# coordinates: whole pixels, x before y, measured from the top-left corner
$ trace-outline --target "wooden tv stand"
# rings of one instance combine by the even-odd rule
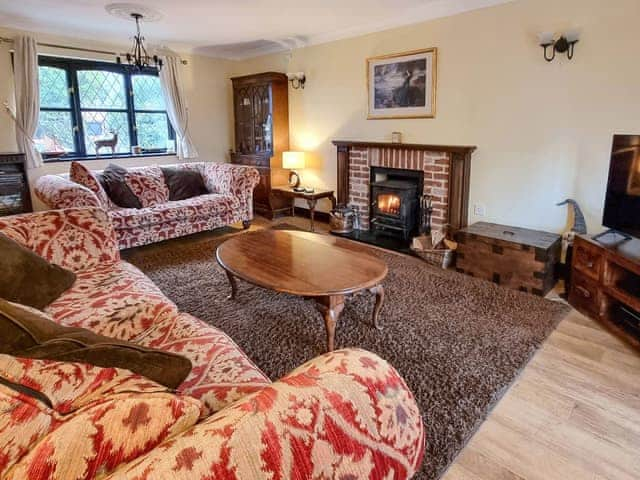
[[[569,293],[569,303],[583,314],[598,320],[614,333],[622,337],[640,350],[640,240],[634,239],[615,244],[603,244],[585,236],[576,236],[573,249],[572,270],[572,278]]]

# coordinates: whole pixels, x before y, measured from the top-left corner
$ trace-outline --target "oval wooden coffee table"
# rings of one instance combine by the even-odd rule
[[[376,294],[376,300],[373,312],[373,325],[379,329],[378,317],[384,298],[384,290],[381,283],[388,271],[386,263],[362,251],[368,248],[354,242],[336,237],[306,232],[268,229],[238,235],[218,246],[216,254],[217,260],[227,274],[231,287],[231,299],[235,298],[237,290],[236,277],[260,287],[313,299],[324,317],[327,335],[327,349],[331,352],[334,348],[335,327],[348,295],[366,289]]]

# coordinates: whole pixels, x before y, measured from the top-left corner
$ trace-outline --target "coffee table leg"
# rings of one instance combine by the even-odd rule
[[[231,294],[226,298],[232,300],[236,298],[237,290],[237,283],[235,278],[230,272],[225,270],[225,272],[229,281],[231,288]]]
[[[384,287],[380,284],[370,289],[371,292],[376,294],[376,299],[374,308],[373,313],[373,324],[377,329],[381,330],[382,328],[378,321],[379,313],[383,305],[384,301]]]
[[[335,296],[323,297],[316,299],[318,307],[324,318],[325,322],[327,337],[327,351],[330,352],[334,350],[335,328],[339,317],[344,307],[344,296],[340,295]]]

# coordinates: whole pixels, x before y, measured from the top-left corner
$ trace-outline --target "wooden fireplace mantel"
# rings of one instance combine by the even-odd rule
[[[358,141],[339,140],[335,140],[331,143],[339,148],[342,147],[350,148],[354,147],[367,148],[388,148],[440,152],[464,154],[471,153],[476,150],[476,146],[437,145],[421,144],[396,143],[388,142]]]
[[[476,150],[476,146],[436,145],[347,140],[335,140],[331,143],[337,147],[337,202],[341,204],[349,203],[349,168],[351,151],[355,149],[370,149],[431,152],[446,153],[449,158],[448,203],[446,221],[452,232],[456,231],[467,226],[468,220],[471,155]]]

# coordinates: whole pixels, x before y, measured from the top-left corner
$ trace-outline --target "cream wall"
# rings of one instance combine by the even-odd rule
[[[391,131],[402,131],[404,141],[416,143],[478,145],[472,160],[470,221],[484,220],[556,231],[565,229],[567,211],[553,204],[571,196],[581,203],[592,232],[600,227],[612,133],[640,133],[640,62],[636,61],[639,42],[640,8],[639,0],[522,0],[512,3],[360,37],[294,50],[289,54],[270,55],[238,64],[235,74],[265,71],[305,71],[308,80],[305,90],[289,90],[291,148],[308,150],[312,167],[303,171],[304,183],[332,187],[336,185],[335,149],[330,142],[334,139],[390,140]],[[438,47],[437,115],[435,119],[387,120],[366,120],[367,110],[365,58],[372,56],[429,47]],[[573,61],[561,57],[550,63],[544,61],[536,36],[539,31],[562,31],[576,26],[582,31]],[[481,219],[473,214],[473,204],[485,204],[487,216]]]
[[[193,140],[199,152],[198,161],[224,162],[228,160],[228,153],[233,137],[232,127],[231,90],[229,78],[233,62],[201,56],[180,55],[189,62],[183,69],[183,80],[190,112],[190,129]],[[15,130],[13,122],[1,104],[8,100],[12,107],[15,103],[10,51],[13,45],[6,43],[0,43],[0,151],[16,151]],[[110,51],[124,51],[128,47],[101,44],[94,41],[87,41],[36,34],[32,34],[40,42]],[[174,163],[178,161],[177,156],[151,157],[118,159],[116,163],[125,166]],[[41,47],[40,52],[54,55],[110,61],[114,60],[112,56]],[[68,172],[68,163],[64,162],[46,163],[42,168],[29,170],[29,179],[32,184],[43,174]],[[91,160],[86,163],[93,169],[103,169],[111,160]],[[12,38],[19,33],[15,31],[0,28],[0,36]],[[35,199],[36,209],[43,206]]]
[[[272,70],[306,72],[308,80],[305,90],[289,90],[291,147],[309,152],[309,167],[303,171],[303,182],[317,186],[336,187],[334,139],[390,140],[391,131],[401,131],[405,142],[444,144],[471,144],[479,146],[472,160],[470,221],[485,220],[557,231],[564,230],[567,219],[566,210],[553,205],[566,197],[576,198],[583,207],[591,231],[599,230],[612,133],[640,133],[640,63],[636,61],[640,18],[639,0],[518,0],[511,3],[405,27],[239,62],[226,61],[197,56],[183,56],[190,61],[184,72],[185,86],[192,115],[192,134],[203,161],[225,161],[233,139],[230,76]],[[437,115],[435,119],[390,120],[366,120],[367,109],[365,61],[366,57],[435,46],[438,50]],[[582,31],[573,61],[561,57],[551,63],[545,62],[535,34],[542,30],[561,31],[577,27]],[[9,45],[0,43],[0,100],[14,101]],[[14,126],[4,111],[0,111],[0,150],[15,150]],[[36,35],[39,41],[111,50],[119,47],[74,39]],[[52,163],[29,173],[32,182],[41,174],[66,171],[66,163]],[[125,166],[147,163],[173,163],[176,157],[118,160]],[[473,204],[485,205],[487,217],[476,217],[473,212]],[[91,161],[92,168],[103,168],[107,161]],[[0,35],[12,37],[16,32],[0,29]],[[59,51],[65,55],[78,55],[68,51]]]

